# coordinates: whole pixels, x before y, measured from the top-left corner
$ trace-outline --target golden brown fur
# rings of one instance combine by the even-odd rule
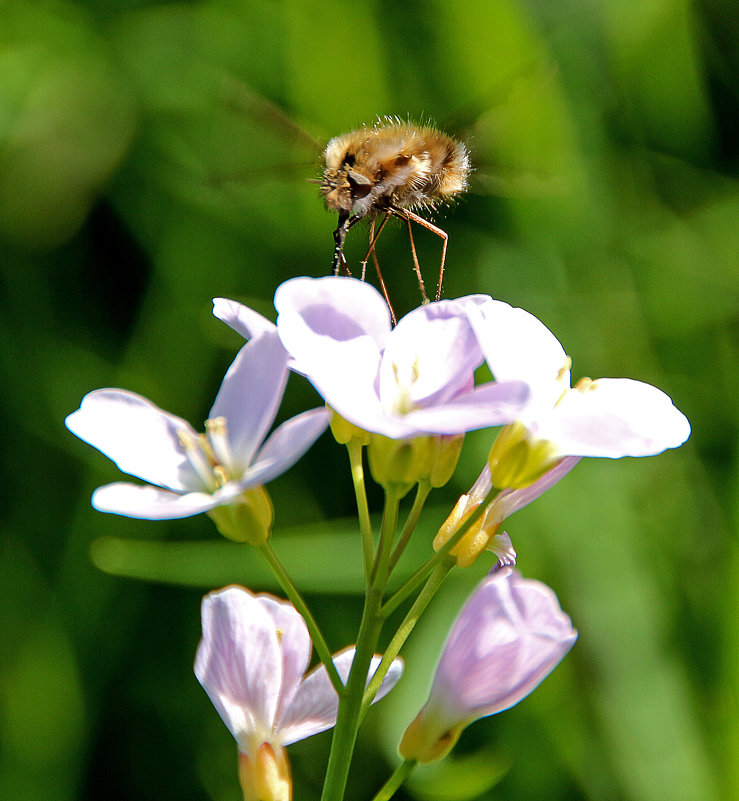
[[[391,208],[432,210],[440,203],[447,202],[466,189],[471,166],[465,145],[432,127],[394,121],[379,121],[374,126],[358,129],[334,138],[328,144],[324,153],[325,170],[321,186],[328,209],[358,217],[387,210]]]

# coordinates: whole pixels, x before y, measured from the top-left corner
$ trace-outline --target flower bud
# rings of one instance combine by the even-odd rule
[[[434,446],[433,437],[421,436],[408,439],[391,439],[378,434],[372,434],[368,448],[368,462],[373,479],[386,490],[392,488],[404,496],[420,479],[428,478],[432,470]]]
[[[504,427],[497,436],[488,458],[493,486],[499,489],[521,489],[529,486],[535,482],[553,466],[559,458],[554,445],[546,440],[531,439],[528,430],[521,422],[515,422]]]
[[[271,743],[265,742],[258,746],[252,759],[245,753],[239,751],[239,777],[245,801],[292,801],[292,784],[289,765],[285,751],[281,746],[273,747]]]
[[[464,440],[464,435],[439,435],[432,438],[432,451],[431,455],[430,472],[428,477],[430,485],[434,488],[442,487],[451,479],[458,462]]]
[[[450,550],[449,554],[457,559],[457,567],[466,568],[473,564],[494,538],[502,520],[495,513],[495,503],[488,506],[480,517],[474,522],[470,526]],[[440,528],[433,541],[433,548],[437,553],[455,535],[480,505],[480,494],[468,494],[461,496],[451,513]]]
[[[443,758],[455,744],[464,728],[474,720],[506,710],[520,701],[541,683],[570,649],[577,636],[569,617],[563,613],[553,592],[541,582],[525,579],[510,568],[503,568],[487,577],[470,598],[455,622],[443,650],[428,700],[406,731],[398,748],[403,759],[427,763]]]

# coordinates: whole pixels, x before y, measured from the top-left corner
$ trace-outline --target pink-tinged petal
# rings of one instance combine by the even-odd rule
[[[446,403],[415,410],[405,416],[404,421],[408,427],[413,427],[416,432],[447,434],[454,434],[509,423],[517,419],[526,405],[530,396],[528,384],[518,381],[510,381],[503,383],[487,383]]]
[[[265,317],[257,312],[236,301],[223,298],[214,298],[213,303],[213,314],[228,325],[247,340],[255,338],[264,333],[270,333],[276,331],[276,325]]]
[[[690,425],[687,419],[672,403],[670,397],[657,388],[645,383],[628,379],[599,379],[592,382],[584,382],[566,393],[540,428],[539,436],[551,440],[562,454],[619,458],[625,456],[649,456],[680,445],[690,436]]]
[[[335,724],[338,710],[338,697],[322,664],[307,675],[285,716],[278,724],[280,742],[285,746],[330,728]],[[403,662],[398,658],[393,661],[373,702],[378,701],[387,694],[402,676]],[[343,682],[347,680],[355,654],[355,647],[349,647],[334,655],[333,661]],[[378,668],[381,657],[375,655],[372,660],[367,679],[367,685]]]
[[[522,489],[506,489],[501,491],[490,506],[486,515],[485,526],[494,525],[494,517],[496,522],[501,522],[542,495],[547,490],[560,481],[566,474],[570,472],[581,459],[577,456],[568,456],[563,458],[534,483]]]
[[[502,711],[516,704],[532,691],[556,666],[572,646],[577,636],[570,619],[561,609],[554,593],[541,582],[525,579],[511,569],[504,569],[483,581],[460,613],[445,644],[427,705],[430,715],[438,719],[440,726],[453,726]]]
[[[202,489],[203,485],[187,459],[179,440],[179,433],[183,432],[193,440],[197,436],[189,424],[181,418],[165,412],[140,395],[120,389],[99,389],[85,396],[78,410],[67,417],[65,423],[69,430],[113,460],[123,472],[160,486],[181,491]]]
[[[241,587],[232,586],[209,594],[204,598],[201,612],[203,637],[198,648],[194,667],[196,675],[225,723],[239,744],[246,746],[252,734],[259,742],[270,741],[281,687],[283,662],[279,638],[269,606],[260,596],[256,596]]]
[[[401,319],[387,340],[380,371],[380,396],[383,404],[388,405],[397,391],[407,385],[411,403],[415,406],[424,406],[444,402],[469,389],[473,382],[474,371],[482,362],[482,355],[473,331],[469,324],[463,305],[452,301],[441,301],[418,307]]]
[[[286,344],[287,349],[301,364],[303,352],[312,348],[312,340],[326,338],[338,343],[365,337],[371,338],[378,349],[384,348],[385,341],[391,329],[389,308],[380,294],[371,285],[353,278],[337,277],[312,278],[298,277],[285,282],[277,289],[274,301],[278,314],[278,327],[283,338],[287,335],[291,344]],[[290,327],[289,333],[284,331],[286,324]],[[303,342],[302,336],[309,338]]]
[[[486,303],[470,304],[466,307],[471,325],[476,334],[488,365],[496,381],[524,380],[531,386],[533,403],[539,408],[547,408],[554,405],[562,391],[570,387],[569,360],[560,343],[543,323],[530,313],[502,302],[489,299]]]
[[[281,425],[274,431],[258,454],[254,463],[240,484],[244,488],[267,483],[284,472],[296,463],[327,427],[330,419],[330,412],[324,408],[317,408],[295,416]]]
[[[394,439],[411,438],[426,434],[457,434],[476,429],[510,422],[515,419],[529,398],[528,386],[520,382],[508,382],[502,385],[490,382],[444,404],[413,410],[404,415],[386,411],[370,388],[354,394],[357,384],[337,383],[334,391],[326,394],[327,402],[343,417],[363,429]]]
[[[381,357],[381,349],[390,331],[389,312],[385,303],[371,286],[355,279],[329,277],[325,279],[292,279],[279,287],[275,296],[275,304],[278,310],[278,330],[284,345],[294,360],[296,370],[306,375],[326,401],[333,406],[335,396],[344,395],[359,399],[369,389],[375,394],[374,386]]]
[[[502,532],[493,536],[488,545],[487,549],[495,554],[497,558],[497,562],[491,570],[490,575],[494,574],[506,568],[510,568],[515,567],[517,560],[517,554],[512,544],[512,542],[507,532]]]
[[[208,493],[196,492],[180,494],[149,485],[137,485],[125,482],[118,482],[97,488],[92,496],[92,506],[98,511],[122,515],[134,518],[157,520],[182,518],[208,511],[220,504],[217,497]]]
[[[278,703],[274,720],[279,721],[285,709],[289,707],[300,686],[309,664],[312,650],[312,644],[305,621],[292,604],[266,595],[259,595],[258,599],[272,618],[275,630],[279,632],[279,640],[282,653],[282,681]]]
[[[276,333],[272,332],[262,335],[246,344],[240,351],[227,372],[210,413],[210,418],[225,417],[232,463],[224,464],[232,475],[237,476],[249,466],[273,422],[283,396],[288,374],[286,353]]]

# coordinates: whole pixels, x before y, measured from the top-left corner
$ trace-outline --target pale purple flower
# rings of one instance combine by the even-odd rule
[[[296,416],[281,425],[267,438],[283,395],[287,378],[287,356],[275,331],[265,331],[242,348],[226,374],[206,424],[206,434],[198,434],[185,420],[162,410],[140,395],[120,389],[100,389],[86,395],[79,409],[65,418],[68,429],[111,458],[122,471],[151,483],[145,485],[120,482],[98,488],[93,495],[92,505],[100,511],[148,519],[179,518],[213,510],[219,506],[232,503],[247,490],[263,485],[278,476],[296,462],[328,425],[326,409],[315,409]]]
[[[553,591],[540,582],[523,578],[518,572],[506,567],[486,578],[469,599],[453,625],[436,671],[428,700],[403,737],[399,750],[405,759],[429,762],[442,758],[456,742],[462,730],[472,721],[509,709],[534,690],[557,665],[573,645],[577,636],[570,619],[561,609]]]
[[[565,456],[588,456],[618,458],[625,456],[647,456],[681,445],[690,435],[690,426],[685,416],[675,408],[669,396],[655,387],[640,381],[622,378],[584,379],[570,387],[570,360],[554,335],[535,317],[524,310],[489,298],[465,307],[491,372],[497,381],[524,380],[531,389],[531,400],[517,420],[525,427],[530,442],[547,443],[551,463]]]
[[[464,310],[480,302],[478,296],[423,305],[409,313],[393,328],[387,303],[372,286],[352,278],[329,277],[316,279],[296,278],[283,283],[276,292],[277,326],[281,341],[294,360],[295,369],[307,376],[328,403],[341,416],[362,429],[397,440],[424,435],[453,435],[479,428],[503,424],[520,416],[529,393],[524,381],[489,382],[474,388],[474,371],[482,362],[482,353]]]
[[[338,708],[338,696],[323,664],[305,675],[311,658],[312,645],[304,619],[291,604],[266,594],[256,595],[237,585],[205,595],[202,605],[202,623],[203,637],[198,647],[194,671],[243,754],[254,755],[261,744],[268,743],[276,750],[335,726]],[[392,663],[374,700],[378,700],[388,693],[402,676],[403,660],[397,659]],[[340,677],[346,682],[356,651],[351,646],[335,654],[333,660]],[[368,683],[379,664],[380,657],[374,656],[368,675]]]

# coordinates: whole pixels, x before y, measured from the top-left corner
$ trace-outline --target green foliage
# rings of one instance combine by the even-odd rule
[[[196,423],[205,417],[223,373],[241,343],[209,314],[211,297],[236,297],[269,315],[275,286],[295,274],[322,275],[330,269],[334,221],[317,198],[318,142],[385,114],[433,120],[470,142],[476,169],[473,192],[438,220],[450,235],[446,296],[483,292],[527,308],[546,322],[573,357],[573,378],[626,375],[666,389],[694,426],[686,448],[650,459],[583,463],[556,488],[509,522],[523,573],[551,583],[581,635],[566,662],[521,706],[471,727],[438,777],[417,776],[397,797],[711,801],[739,796],[738,563],[732,528],[736,507],[738,274],[736,91],[731,4],[677,0],[535,3],[512,0],[419,3],[226,0],[168,3],[143,0],[7,1],[0,4],[0,249],[5,498],[0,555],[0,796],[4,799],[237,799],[234,746],[192,675],[201,595],[218,585],[235,581],[274,591],[267,572],[239,546],[219,540],[207,517],[157,524],[102,515],[88,507],[90,490],[119,476],[114,466],[65,431],[62,421],[89,389],[121,385]],[[306,591],[333,648],[349,645],[356,630],[361,567],[346,454],[325,436],[294,469],[269,486],[277,512],[274,546]],[[396,742],[423,700],[448,624],[486,567],[479,564],[449,582],[407,645],[407,674],[396,692],[370,712],[348,798],[370,798],[394,764]],[[453,484],[435,493],[411,548],[422,556],[446,513],[479,473],[491,441],[485,432],[468,436]],[[403,228],[384,233],[377,250],[401,314],[419,302]],[[317,798],[328,741],[325,734],[293,748],[298,801]],[[310,388],[293,377],[281,415],[288,417],[319,402]],[[431,277],[440,252],[435,236],[417,233],[420,261]],[[359,259],[366,242],[357,228],[346,245],[350,261]]]

